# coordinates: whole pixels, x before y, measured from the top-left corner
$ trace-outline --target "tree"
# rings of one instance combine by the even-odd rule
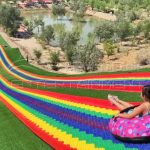
[[[52,0],[53,4],[57,4],[58,0]]]
[[[64,41],[64,46],[66,57],[69,63],[72,64],[73,64],[73,60],[74,52],[76,48],[77,43],[80,38],[79,34],[77,32],[73,32],[71,33],[67,33],[65,38]]]
[[[62,39],[61,47],[62,49],[65,53],[67,59],[70,64],[73,64],[73,59],[74,53],[76,49],[77,43],[78,42],[80,38],[80,34],[79,33],[74,31],[75,32],[66,32],[65,35],[64,39]]]
[[[53,15],[56,15],[61,16],[65,15],[66,11],[65,6],[62,4],[53,4],[52,7],[52,11]]]
[[[100,1],[96,3],[96,8],[100,11],[105,11],[105,9],[107,5],[108,4],[104,1]]]
[[[63,37],[66,37],[66,33],[67,34],[65,30],[63,31],[59,34],[58,41],[59,41],[59,45],[62,51],[64,51],[66,49],[68,49],[64,47],[66,47],[65,44],[65,38]]]
[[[96,34],[94,33],[90,33],[88,34],[87,43],[92,44],[94,44],[96,40]]]
[[[101,21],[95,29],[95,32],[100,41],[110,39],[113,37],[115,31],[114,27],[114,23],[110,21]]]
[[[138,19],[139,19],[139,14],[136,12],[132,10],[133,11],[129,11],[128,13],[128,17],[130,21],[134,21]]]
[[[37,63],[40,64],[40,59],[42,55],[42,54],[38,49],[37,51],[35,48],[34,53],[37,59]]]
[[[57,64],[58,64],[59,61],[60,63],[59,55],[61,54],[58,52],[52,52],[50,56],[50,61],[52,65],[52,69],[54,70],[58,70]]]
[[[17,31],[17,30],[23,19],[21,16],[20,10],[16,8],[9,5],[5,5],[3,4],[1,5],[0,6],[0,25],[2,25],[4,29],[8,32],[9,32],[10,35],[14,36]]]
[[[147,39],[150,39],[150,21],[148,20],[144,20],[146,21],[141,22],[138,27],[140,31],[144,33],[144,37]]]
[[[91,0],[91,4],[90,2],[91,6],[92,10],[93,10],[95,5],[95,1],[93,0]]]
[[[131,35],[132,33],[132,45],[135,45],[136,36],[140,33],[140,31],[137,26],[132,26],[131,33],[132,31]]]
[[[44,27],[44,23],[42,18],[35,18],[33,22],[34,22],[34,28],[38,28],[38,33],[39,35],[40,28],[38,27]]]
[[[114,49],[116,48],[116,44],[115,46],[112,41],[108,40],[110,41],[105,41],[103,44],[104,51],[105,51],[108,57],[114,54]]]
[[[150,14],[150,4],[149,4],[146,9],[148,16],[149,18]]]
[[[45,43],[49,45],[52,39],[55,39],[54,30],[54,28],[50,25],[46,26],[42,31],[41,36],[40,34],[40,39],[45,42]]]
[[[54,27],[56,39],[57,39],[60,47],[63,52],[64,50],[64,40],[65,38],[63,37],[66,37],[66,33],[65,26],[64,24],[55,24]]]
[[[83,70],[84,71],[86,72],[93,71],[97,70],[97,67],[100,62],[100,58],[104,57],[103,56],[103,53],[99,50],[98,50],[94,44],[86,44],[88,45],[78,46],[78,47],[76,51],[75,56],[74,55],[75,63],[73,63],[79,67],[80,66]]]
[[[134,10],[139,10],[140,8],[145,9],[149,6],[150,6],[150,1],[148,0],[84,0],[85,2],[93,8],[95,8],[99,11],[111,10],[115,8],[115,9],[122,10],[128,9],[129,10],[136,9]]]
[[[86,5],[84,1],[78,0],[71,0],[70,6],[71,10],[75,11],[74,12],[74,15],[81,18],[82,17],[84,16],[86,9]]]
[[[116,22],[116,32],[118,36],[121,40],[125,40],[125,38],[130,36],[131,34],[132,36],[132,25],[129,23],[131,22],[129,22],[125,20],[123,21]]]
[[[33,34],[34,26],[34,21],[32,20],[26,20],[26,18],[23,22],[24,25],[28,27],[27,28],[28,32],[32,35]]]

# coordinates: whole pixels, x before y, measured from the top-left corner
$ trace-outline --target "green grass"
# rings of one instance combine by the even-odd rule
[[[0,45],[1,45],[5,48],[10,48],[10,47],[7,42],[3,39],[1,35],[0,36]]]
[[[34,134],[21,122],[1,103],[3,102],[0,102],[0,150],[51,150],[53,149]]]

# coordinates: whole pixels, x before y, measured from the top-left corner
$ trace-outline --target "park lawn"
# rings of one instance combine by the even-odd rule
[[[34,134],[20,121],[6,108],[2,102],[0,102],[0,139],[0,150],[52,150],[52,148],[47,144],[39,138]]]

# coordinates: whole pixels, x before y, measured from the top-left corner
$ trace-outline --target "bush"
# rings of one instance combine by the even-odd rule
[[[52,7],[52,12],[54,15],[58,15],[61,16],[65,15],[66,12],[65,7],[63,4],[53,4]]]
[[[14,36],[17,31],[17,30],[23,19],[21,16],[21,14],[20,10],[12,6],[3,4],[1,5],[0,6],[0,26],[1,26],[7,31],[9,35]]]
[[[140,22],[137,27],[140,32],[143,32],[144,36],[146,39],[150,39],[150,21],[149,20],[145,20],[141,22]]]
[[[45,43],[49,45],[52,39],[53,41],[55,39],[54,28],[50,25],[46,26],[42,31],[41,36],[40,34],[40,39],[45,42]]]
[[[60,62],[59,55],[61,54],[58,52],[52,52],[50,56],[50,61],[52,65],[51,68],[52,66],[52,70],[56,70],[57,72],[58,68],[57,66],[58,62]]]
[[[86,44],[88,45],[78,46],[78,47],[74,57],[75,60],[74,61],[76,66],[77,66],[83,69],[83,71],[87,72],[92,71],[98,70],[97,69],[99,62],[100,64],[100,59],[104,58],[103,57],[103,53],[98,49],[97,49],[95,45],[91,44]]]
[[[130,13],[129,11],[128,17],[130,21],[134,21],[140,18],[137,12],[133,11],[131,11]]]
[[[114,50],[116,47],[116,45],[111,41],[105,41],[103,44],[104,50],[108,56],[108,57],[114,54]]]
[[[37,63],[40,64],[40,59],[42,55],[42,54],[38,49],[37,51],[35,48],[34,53],[37,59]]]
[[[115,25],[114,22],[108,21],[101,21],[97,26],[95,29],[95,33],[97,37],[98,37],[100,41],[110,39],[114,36],[115,29]]]

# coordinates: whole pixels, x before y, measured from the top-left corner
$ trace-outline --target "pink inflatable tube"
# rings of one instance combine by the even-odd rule
[[[144,116],[141,115],[141,116],[130,119],[120,118],[112,118],[109,123],[109,128],[111,133],[118,139],[125,142],[140,143],[150,143],[150,115]],[[135,106],[126,109],[121,112],[121,113],[125,113],[137,106]]]

